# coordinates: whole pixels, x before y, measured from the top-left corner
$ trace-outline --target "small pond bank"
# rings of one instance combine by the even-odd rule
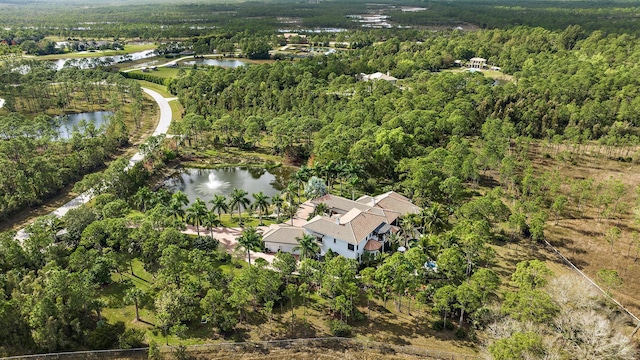
[[[292,174],[297,170],[293,167],[283,166],[269,168],[253,166],[229,166],[211,169],[207,169],[187,167],[179,168],[163,182],[163,186],[172,192],[179,190],[185,193],[192,203],[197,197],[208,203],[216,195],[228,196],[236,187],[249,193],[248,199],[252,199],[251,194],[262,191],[266,195],[271,197],[280,193],[287,185]]]
[[[85,120],[88,125],[92,124],[95,129],[99,129],[103,125],[107,125],[110,118],[113,114],[113,112],[107,111],[96,111],[92,112],[74,113],[56,117],[60,124],[57,130],[60,138],[63,139],[69,139],[72,135],[74,128],[78,127],[78,129],[81,133],[85,130],[79,128],[82,121]]]

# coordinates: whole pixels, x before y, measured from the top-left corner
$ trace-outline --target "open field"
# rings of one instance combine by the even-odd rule
[[[495,70],[483,69],[473,69],[483,74],[485,77],[494,79],[499,81],[508,82],[514,81],[514,77],[512,75],[506,74],[500,71]],[[451,68],[453,69],[442,70],[442,72],[460,73],[466,71],[470,70],[466,68]]]
[[[142,80],[137,80],[140,84],[143,87],[148,88],[159,93],[160,94],[164,97],[169,98],[173,97],[173,95],[167,91],[166,87],[162,85],[157,84]]]
[[[148,74],[162,78],[175,78],[180,70],[179,68],[161,67],[157,67],[156,70],[152,70],[145,73]],[[134,70],[130,73],[135,73],[142,74],[146,72],[141,71],[143,70]]]
[[[173,115],[172,121],[176,121],[181,120],[183,115],[184,109],[180,102],[176,100],[174,100],[169,102],[172,111],[172,115]]]
[[[635,314],[640,314],[640,263],[637,256],[640,249],[637,234],[640,229],[634,219],[633,209],[639,200],[636,189],[640,183],[640,164],[633,162],[625,162],[610,159],[599,153],[599,147],[593,146],[580,151],[564,147],[556,151],[540,143],[536,143],[530,150],[530,158],[537,174],[541,174],[545,171],[557,171],[561,179],[560,192],[568,198],[567,208],[559,215],[557,225],[553,211],[548,210],[549,217],[545,231],[546,239],[574,264],[592,279],[596,280],[598,271],[604,269],[616,269],[622,280],[622,286],[611,288],[612,296]],[[593,204],[594,199],[588,202],[579,210],[575,200],[575,193],[571,188],[571,181],[593,178],[595,184],[611,181],[618,181],[624,185],[624,192],[621,197],[613,200],[620,203],[622,210],[620,214],[601,214],[601,209]],[[615,226],[621,230],[621,235],[611,245],[606,236],[607,231]],[[560,266],[552,268],[557,275],[559,271],[572,271],[561,263]],[[555,256],[551,256],[552,261],[557,262]],[[569,160],[568,152],[573,152]],[[602,195],[595,193],[593,197]]]

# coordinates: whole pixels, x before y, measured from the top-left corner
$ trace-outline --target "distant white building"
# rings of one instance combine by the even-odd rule
[[[474,57],[469,60],[468,67],[473,68],[478,68],[478,69],[486,67],[486,59],[478,57]]]
[[[377,73],[370,74],[366,74],[362,73],[359,75],[359,79],[363,81],[385,80],[395,85],[398,79],[394,77],[389,75],[389,71],[385,74],[380,72],[375,72]]]

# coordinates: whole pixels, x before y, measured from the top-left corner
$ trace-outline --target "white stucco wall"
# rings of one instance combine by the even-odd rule
[[[348,243],[342,240],[333,238],[328,236],[323,236],[322,240],[321,251],[321,255],[323,255],[330,249],[334,252],[346,258],[358,260],[364,252],[364,247],[366,244],[366,240],[362,241],[359,245],[354,245],[354,251],[348,249]]]
[[[294,251],[293,249],[296,245],[280,243],[271,242],[265,241],[264,244],[265,244],[265,248],[270,252],[278,252],[278,250],[294,254],[299,254],[299,252],[298,251]]]

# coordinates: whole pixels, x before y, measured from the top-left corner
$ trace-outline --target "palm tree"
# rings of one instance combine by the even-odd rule
[[[285,190],[284,190],[287,201],[291,204],[293,204],[297,195],[299,201],[300,198],[299,193],[299,188],[296,184],[295,182],[290,182],[287,186]]]
[[[315,205],[313,212],[310,214],[310,218],[312,218],[318,215],[324,215],[327,213],[328,209],[327,205],[324,203],[317,203],[319,204]]]
[[[315,237],[309,234],[304,234],[301,238],[297,237],[298,245],[293,247],[293,251],[299,251],[302,259],[309,258],[314,256],[320,253],[320,246],[317,242]]]
[[[221,226],[222,224],[219,218],[213,211],[208,211],[203,221],[203,225],[208,228],[210,232],[210,236],[212,240],[214,239],[213,234],[213,228]]]
[[[271,201],[272,205],[276,208],[277,222],[281,221],[280,220],[281,209],[282,209],[284,202],[283,198],[279,195],[271,197]]]
[[[153,202],[154,194],[147,186],[142,186],[136,193],[133,198],[135,206],[144,213],[147,209],[148,205]]]
[[[187,221],[192,223],[196,226],[197,232],[198,237],[199,235],[199,228],[208,212],[206,205],[207,204],[198,197],[193,204],[187,209]]]
[[[431,206],[422,210],[419,215],[422,223],[423,229],[431,234],[438,234],[442,232],[447,229],[449,225],[448,220],[448,216],[447,214],[440,204],[434,202]]]
[[[242,225],[241,211],[243,207],[246,208],[250,205],[250,200],[246,197],[248,193],[242,189],[234,188],[230,194],[229,205],[230,211],[237,207],[239,219],[239,224]]]
[[[254,203],[255,208],[258,210],[259,214],[259,219],[260,225],[263,225],[262,216],[263,218],[263,213],[268,211],[269,203],[269,196],[265,195],[261,190],[260,192],[251,194],[255,200]]]
[[[416,246],[417,247],[422,250],[423,253],[431,258],[435,258],[435,251],[437,247],[436,245],[437,239],[435,235],[421,235],[417,241]]]
[[[176,221],[181,218],[184,217],[185,212],[182,204],[172,199],[167,208],[168,210],[169,215],[173,216]]]
[[[302,179],[303,182],[309,181],[308,180],[313,174],[313,169],[309,167],[306,165],[302,165],[298,171],[296,172],[300,175],[296,175]]]
[[[262,250],[263,247],[262,236],[255,227],[250,226],[242,231],[241,236],[237,238],[238,245],[246,250],[249,264],[251,266],[250,251],[257,251]]]
[[[346,179],[351,175],[351,171],[352,165],[350,162],[344,161],[342,161],[336,165],[336,176],[340,181],[340,194],[342,197],[343,189],[343,185]]]
[[[297,196],[299,200],[300,198],[300,188],[304,186],[304,182],[308,180],[304,177],[306,176],[304,172],[302,172],[302,169],[293,174],[291,177],[295,182],[296,186]]]
[[[177,202],[185,206],[189,203],[189,200],[186,194],[180,190],[179,190],[172,194],[172,200]]]
[[[361,179],[357,176],[353,176],[349,178],[349,184],[351,188],[351,192],[352,198],[351,200],[355,200],[355,191],[357,186],[361,183]]]
[[[397,233],[393,233],[386,237],[386,241],[390,244],[390,248],[394,249],[394,247],[396,248],[399,246],[402,239],[402,237]]]
[[[332,180],[336,177],[338,173],[337,165],[333,160],[328,163],[323,166],[322,165],[321,172],[323,173],[324,177],[327,181],[328,187],[330,189],[332,188],[333,182]]]
[[[219,194],[215,194],[213,199],[209,201],[211,205],[212,203],[212,211],[216,211],[218,215],[218,218],[221,218],[221,214],[224,212],[225,214],[228,210],[229,212],[229,207],[227,203],[227,198],[224,196]]]
[[[176,218],[184,216],[184,211],[183,207],[188,205],[189,201],[187,195],[179,190],[173,193],[170,201],[169,207],[172,213]]]
[[[293,225],[293,221],[297,213],[298,209],[297,205],[291,204],[286,208],[287,215],[289,215],[291,221],[291,225]]]
[[[411,216],[407,216],[412,214],[408,214],[401,218],[400,225],[401,229],[404,239],[404,243],[405,249],[408,245],[409,240],[414,238],[415,236],[415,227]]]

